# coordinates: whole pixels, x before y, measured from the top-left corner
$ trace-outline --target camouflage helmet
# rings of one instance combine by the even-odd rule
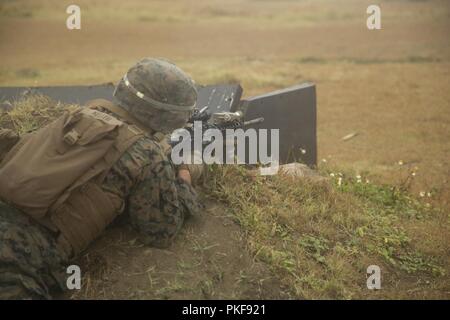
[[[117,85],[114,94],[118,104],[145,125],[154,130],[165,133],[169,133],[177,128],[183,127],[189,118],[195,106],[197,98],[197,91],[194,82],[188,75],[175,65],[165,60],[150,58],[144,58],[131,67]]]

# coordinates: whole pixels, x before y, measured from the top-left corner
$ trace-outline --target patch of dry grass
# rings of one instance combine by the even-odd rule
[[[65,111],[63,110],[69,110],[75,108],[75,105],[65,104],[56,101],[46,96],[38,94],[32,94],[20,98],[12,103],[8,102],[11,107],[10,111],[0,111],[0,127],[12,129],[20,135],[33,131],[45,125],[55,119]]]

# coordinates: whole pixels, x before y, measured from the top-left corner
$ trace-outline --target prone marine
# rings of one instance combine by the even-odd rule
[[[114,94],[114,102],[101,99],[92,100],[84,106],[69,112],[42,128],[19,137],[3,129],[0,135],[4,137],[0,152],[0,251],[0,299],[50,299],[53,292],[64,290],[66,283],[66,266],[81,253],[120,215],[126,215],[128,220],[146,245],[163,248],[169,246],[187,218],[200,212],[202,208],[193,185],[202,175],[203,167],[191,165],[174,165],[170,159],[170,147],[167,142],[166,135],[185,125],[194,109],[197,98],[197,92],[193,80],[177,66],[163,59],[145,58],[131,67],[117,85]]]

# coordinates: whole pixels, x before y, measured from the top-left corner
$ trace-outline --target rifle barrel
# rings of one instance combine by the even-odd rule
[[[244,126],[246,126],[254,124],[260,123],[264,121],[264,118],[262,117],[260,117],[258,118],[244,122]]]

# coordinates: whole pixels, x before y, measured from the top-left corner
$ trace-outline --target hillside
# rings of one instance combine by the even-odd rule
[[[445,209],[412,195],[409,191],[410,179],[394,184],[384,185],[372,183],[370,174],[360,176],[348,171],[340,172],[338,168],[322,163],[318,170],[322,178],[301,178],[283,174],[266,177],[259,176],[241,166],[211,166],[199,189],[207,209],[199,216],[189,220],[172,247],[166,250],[145,247],[137,240],[137,236],[127,224],[126,217],[120,219],[86,252],[76,261],[84,271],[82,290],[60,298],[116,298],[157,299],[244,298],[251,299],[268,298],[323,299],[426,298],[450,298],[449,214]],[[11,110],[0,114],[0,126],[12,128],[21,133],[38,128],[53,119],[65,109],[73,107],[57,103],[43,96],[30,96],[16,102]],[[382,273],[382,290],[368,290],[366,286],[366,270],[369,265],[379,265]]]

